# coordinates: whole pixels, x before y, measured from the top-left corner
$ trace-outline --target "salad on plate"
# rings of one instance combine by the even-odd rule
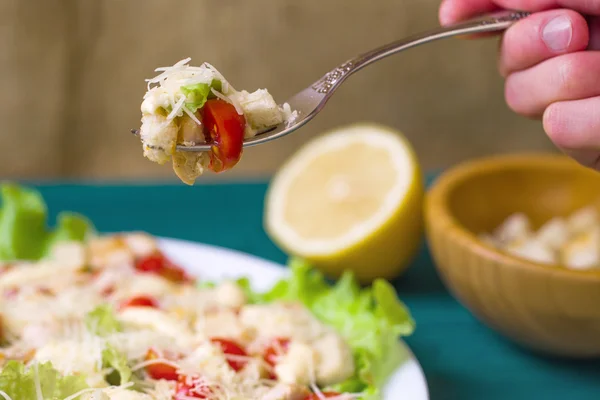
[[[172,66],[155,69],[160,74],[147,80],[148,88],[141,106],[142,116],[139,134],[142,142],[145,157],[160,164],[172,161],[174,171],[183,182],[190,185],[207,169],[217,172],[222,172],[234,167],[241,158],[244,139],[282,123],[292,123],[298,114],[286,103],[280,107],[266,89],[259,89],[253,92],[235,90],[227,80],[210,64],[204,63],[197,67],[189,65],[191,58],[185,58]],[[211,144],[211,152],[189,152],[177,150],[177,145],[187,146],[204,143]]]
[[[382,385],[403,359],[399,337],[413,333],[414,323],[392,286],[384,280],[377,280],[370,288],[361,288],[350,274],[346,274],[333,286],[319,273],[297,258],[290,263],[291,275],[265,292],[257,292],[246,278],[212,283],[189,275],[183,267],[174,264],[162,251],[155,238],[145,233],[98,235],[89,221],[76,213],[61,214],[54,229],[47,228],[46,206],[36,190],[5,184],[1,189],[0,242],[0,398],[42,400],[172,400],[203,399],[256,400],[380,399]]]

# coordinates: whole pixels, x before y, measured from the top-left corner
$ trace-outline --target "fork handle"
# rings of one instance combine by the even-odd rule
[[[501,31],[505,30],[518,21],[530,15],[532,13],[519,11],[505,11],[451,26],[439,28],[435,30],[390,43],[358,56],[346,62],[329,72],[311,86],[314,90],[326,96],[330,94],[349,76],[370,64],[389,56],[410,48],[441,39],[470,34]]]

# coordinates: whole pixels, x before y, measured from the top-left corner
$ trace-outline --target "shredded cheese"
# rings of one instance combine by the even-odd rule
[[[315,375],[316,361],[290,357],[290,348],[276,347],[275,368],[263,358],[267,346],[273,345],[272,338],[282,335],[301,342],[315,352],[316,341],[330,329],[322,325],[303,305],[278,303],[262,305],[249,305],[241,289],[230,282],[211,288],[199,289],[188,283],[173,284],[157,276],[150,277],[135,271],[135,257],[126,257],[115,263],[114,252],[133,253],[127,246],[100,246],[96,243],[88,245],[95,248],[96,254],[95,272],[81,279],[81,268],[72,268],[59,279],[49,279],[44,282],[45,291],[39,292],[39,275],[34,272],[36,265],[31,265],[31,282],[25,275],[17,287],[21,293],[0,303],[3,325],[10,327],[10,344],[0,348],[0,353],[7,359],[23,359],[34,372],[36,400],[43,400],[44,382],[40,382],[38,364],[49,361],[60,373],[84,375],[89,387],[62,400],[90,399],[105,400],[110,398],[172,400],[175,384],[148,379],[147,368],[158,364],[171,366],[181,375],[202,378],[194,384],[212,400],[251,399],[280,399],[284,396],[304,395],[310,389],[315,393],[320,393]],[[141,387],[144,393],[132,391],[131,384],[116,387],[107,385],[106,376],[111,370],[103,365],[103,352],[109,345],[125,358],[132,371],[142,378]],[[93,333],[102,325],[90,327],[84,322],[89,311],[101,304],[115,310],[113,316],[120,323],[120,330],[100,337]],[[119,309],[123,301],[138,295],[150,295],[160,305],[159,309],[139,307]],[[223,351],[221,345],[212,341],[213,336],[227,338],[245,349],[247,355],[230,354]],[[290,381],[281,378],[270,379],[272,373],[284,362]],[[145,356],[150,348],[156,349],[160,357],[148,361]],[[234,322],[224,337],[215,333],[230,321]],[[345,394],[339,400],[354,400],[355,394]],[[13,400],[5,393],[0,391],[0,400]],[[147,243],[140,237],[146,248],[154,248],[153,243]],[[309,383],[303,378],[296,380],[295,376],[309,376]],[[122,241],[134,245],[136,241]]]

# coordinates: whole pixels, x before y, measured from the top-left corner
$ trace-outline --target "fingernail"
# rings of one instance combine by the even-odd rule
[[[555,52],[561,52],[566,50],[569,46],[571,42],[573,32],[571,20],[565,16],[558,16],[549,21],[542,30],[542,39],[549,49]]]

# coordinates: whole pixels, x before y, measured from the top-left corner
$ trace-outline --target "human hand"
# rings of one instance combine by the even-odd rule
[[[505,94],[506,102],[512,110],[522,115],[543,120],[544,130],[556,146],[582,164],[600,170],[600,50],[600,15],[600,1],[596,0],[443,0],[439,11],[440,22],[444,25],[455,23],[484,13],[507,9],[536,12],[534,14],[516,23],[504,33],[499,50],[499,70],[505,81]]]

